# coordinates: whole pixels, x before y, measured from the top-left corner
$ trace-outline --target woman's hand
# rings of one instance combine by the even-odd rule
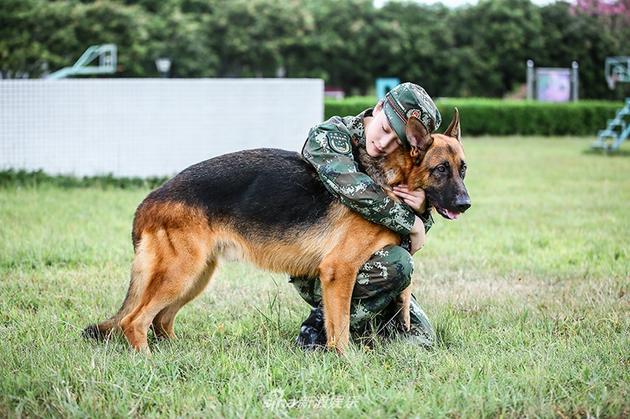
[[[415,211],[421,214],[426,210],[426,205],[425,194],[423,190],[419,189],[411,192],[405,184],[401,184],[393,187],[393,193],[400,198]]]

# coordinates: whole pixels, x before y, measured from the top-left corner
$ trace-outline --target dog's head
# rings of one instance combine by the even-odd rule
[[[466,172],[466,165],[464,153],[461,141],[461,131],[459,113],[455,107],[453,119],[444,134],[430,134],[419,120],[410,117],[406,129],[408,138],[416,144],[411,150],[393,154],[391,162],[395,164],[400,170],[393,183],[406,183],[411,190],[424,189],[429,205],[435,207],[438,213],[448,219],[455,219],[471,206],[471,201],[464,183],[464,179]]]

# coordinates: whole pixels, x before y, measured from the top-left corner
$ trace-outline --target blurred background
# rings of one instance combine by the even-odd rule
[[[118,65],[112,77],[159,77],[155,59],[162,57],[170,59],[169,77],[253,77],[322,78],[328,86],[342,89],[347,96],[374,94],[374,79],[387,76],[417,82],[435,97],[489,97],[524,96],[525,64],[529,58],[541,67],[570,67],[572,61],[578,61],[580,70],[580,97],[594,99],[620,99],[629,93],[628,86],[610,91],[604,80],[604,63],[606,56],[630,55],[630,3],[626,0],[579,0],[575,2],[560,2],[519,0],[447,1],[447,5],[425,1],[317,0],[136,0],[83,1],[73,0],[3,0],[0,9],[0,73],[3,78],[37,78],[73,64],[89,45],[111,43],[118,46]]]
[[[356,114],[371,106],[398,82],[411,81],[421,85],[435,98],[447,121],[455,105],[461,108],[465,135],[589,135],[597,148],[616,149],[630,133],[620,112],[630,91],[630,0],[576,0],[572,2],[537,0],[450,0],[444,4],[425,1],[317,0],[136,0],[3,0],[0,13],[0,170],[42,170],[53,174],[139,176],[168,176],[197,161],[234,150],[266,146],[299,150],[310,128],[331,116]]]

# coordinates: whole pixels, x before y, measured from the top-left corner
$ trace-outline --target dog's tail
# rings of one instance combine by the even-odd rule
[[[109,338],[113,332],[119,329],[121,320],[135,308],[139,302],[143,284],[141,272],[136,266],[137,257],[132,268],[130,283],[128,290],[122,306],[114,316],[100,323],[90,325],[82,331],[82,336],[89,339],[104,340]]]

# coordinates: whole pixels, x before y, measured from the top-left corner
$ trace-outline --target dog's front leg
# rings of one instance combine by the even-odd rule
[[[349,345],[350,329],[350,311],[352,291],[356,280],[357,270],[345,267],[333,261],[328,262],[324,261],[320,267],[320,278],[322,289],[322,295],[327,342],[328,349],[333,349],[342,354]]]
[[[411,290],[411,283],[406,289],[401,292],[397,299],[397,303],[399,311],[398,313],[398,317],[402,323],[406,331],[410,331],[410,312]]]

